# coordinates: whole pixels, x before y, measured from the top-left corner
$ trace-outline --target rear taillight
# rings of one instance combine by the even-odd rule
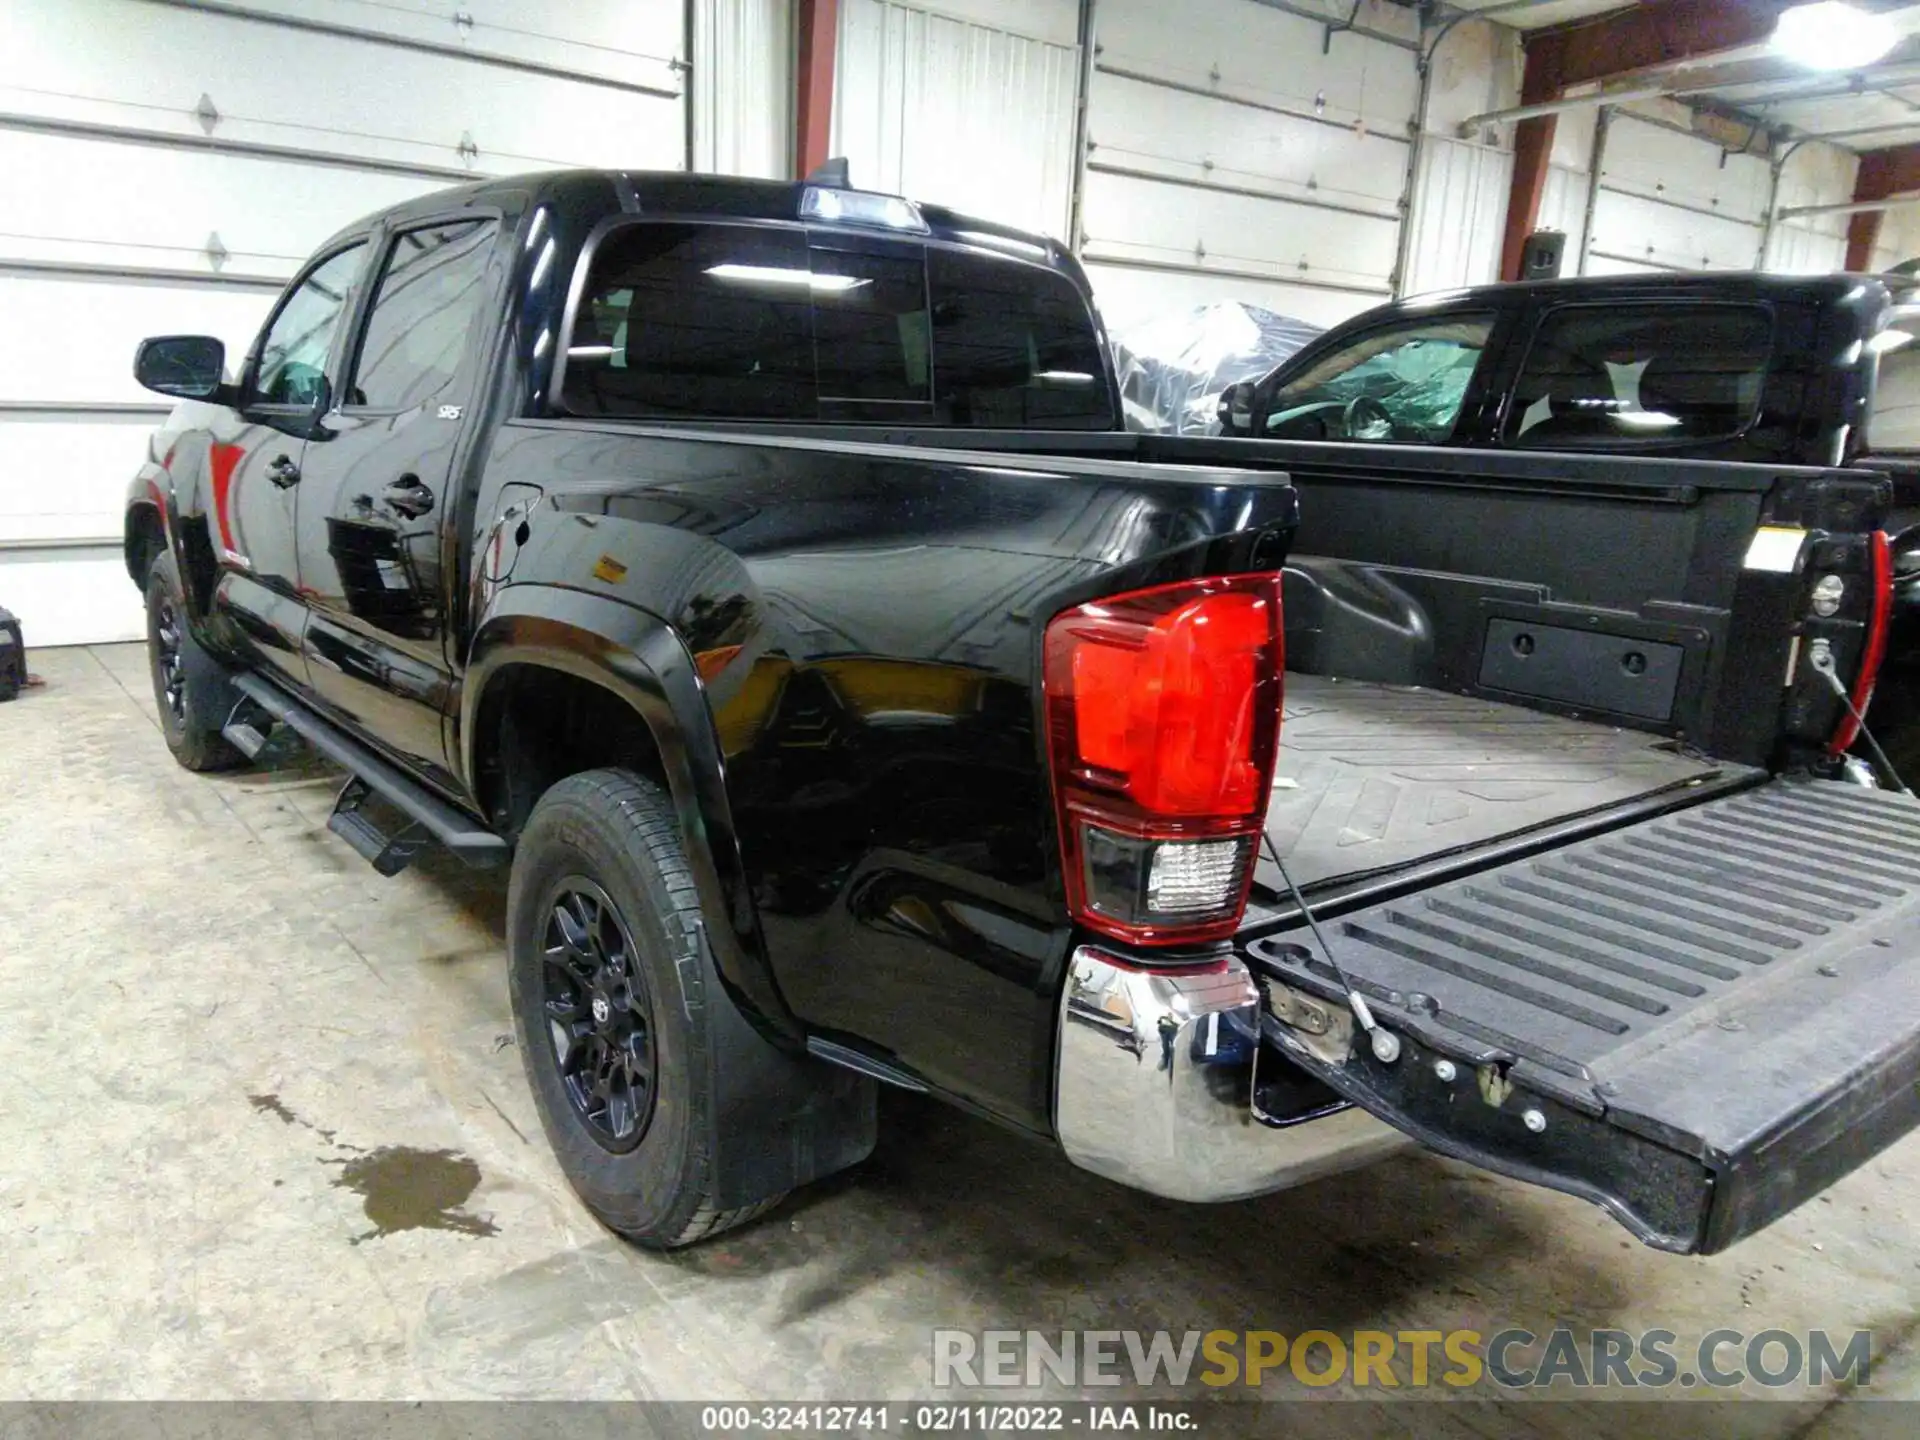
[[[1220,939],[1237,929],[1246,901],[1278,751],[1284,660],[1279,576],[1264,574],[1184,582],[1102,599],[1062,613],[1046,628],[1044,684],[1067,899],[1075,921],[1135,945],[1168,945]]]
[[[1885,531],[1876,531],[1870,539],[1871,605],[1859,668],[1851,690],[1852,711],[1844,712],[1828,744],[1828,753],[1839,756],[1850,747],[1859,733],[1861,722],[1856,717],[1866,713],[1886,651],[1892,608],[1892,565],[1889,539]]]

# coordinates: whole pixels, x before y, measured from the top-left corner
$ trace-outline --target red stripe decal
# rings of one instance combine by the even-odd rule
[[[221,545],[228,556],[237,559],[244,559],[236,549],[233,541],[229,506],[231,484],[238,465],[247,452],[240,446],[217,442],[211,445],[210,458],[214,512]]]

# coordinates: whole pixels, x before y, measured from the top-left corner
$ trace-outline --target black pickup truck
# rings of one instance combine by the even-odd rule
[[[165,336],[142,344],[139,379],[182,401],[129,490],[126,562],[147,597],[153,678],[167,744],[191,770],[234,764],[298,735],[349,772],[330,828],[388,875],[433,843],[476,865],[508,865],[510,989],[528,1081],[564,1172],[609,1226],[653,1246],[696,1241],[869,1152],[879,1083],[926,1091],[1051,1143],[1088,1170],[1181,1200],[1226,1200],[1275,1190],[1418,1140],[1482,1166],[1594,1199],[1653,1246],[1714,1252],[1789,1210],[1920,1123],[1920,803],[1872,785],[1847,753],[1884,647],[1890,590],[1884,478],[1794,465],[1129,435],[1081,269],[1048,240],[843,186],[581,171],[487,182],[413,201],[342,230],[295,278],[232,378],[216,340]]]
[[[1266,437],[1862,467],[1886,474],[1895,488],[1885,526],[1893,538],[1894,616],[1876,726],[1899,772],[1920,774],[1920,280],[1905,274],[1786,275],[1701,272],[1568,278],[1444,291],[1377,306],[1312,340],[1260,378],[1223,390],[1218,407],[1222,433]]]

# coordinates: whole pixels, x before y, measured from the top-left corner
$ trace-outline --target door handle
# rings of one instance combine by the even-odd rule
[[[387,487],[381,495],[384,503],[401,515],[409,519],[417,519],[431,511],[435,504],[433,492],[416,475],[406,474]]]
[[[267,478],[279,488],[289,488],[300,480],[300,470],[296,463],[286,454],[281,454],[269,463],[266,469]]]

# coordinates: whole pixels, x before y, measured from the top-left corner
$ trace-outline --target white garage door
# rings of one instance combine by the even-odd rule
[[[137,339],[158,332],[214,333],[241,355],[281,284],[319,240],[361,214],[466,178],[572,165],[682,169],[688,150],[682,0],[459,0],[249,0],[249,4],[149,0],[5,0],[0,16],[0,604],[20,615],[30,647],[129,638],[141,633],[141,608],[120,562],[121,497],[165,404],[133,384],[129,366]]]
[[[1599,148],[1602,173],[1593,208],[1593,232],[1588,247],[1587,274],[1644,273],[1677,270],[1748,270],[1757,268],[1772,185],[1767,160],[1757,155],[1730,154],[1709,139],[1686,132],[1669,123],[1620,111],[1609,116]]]
[[[1075,0],[932,0],[932,4],[903,4],[885,0],[842,0],[831,149],[849,160],[851,180],[856,186],[899,193],[1034,231],[1065,238],[1071,185],[1077,61]]]
[[[1419,101],[1412,12],[1367,5],[1358,31],[1331,30],[1300,7],[1238,2],[1199,5],[1101,4],[1095,12],[1097,50],[1089,104],[1090,152],[1084,202],[1085,259],[1110,319],[1169,304],[1235,297],[1325,325],[1389,298],[1409,165],[1411,124]],[[1405,35],[1368,29],[1369,24],[1401,26]]]

